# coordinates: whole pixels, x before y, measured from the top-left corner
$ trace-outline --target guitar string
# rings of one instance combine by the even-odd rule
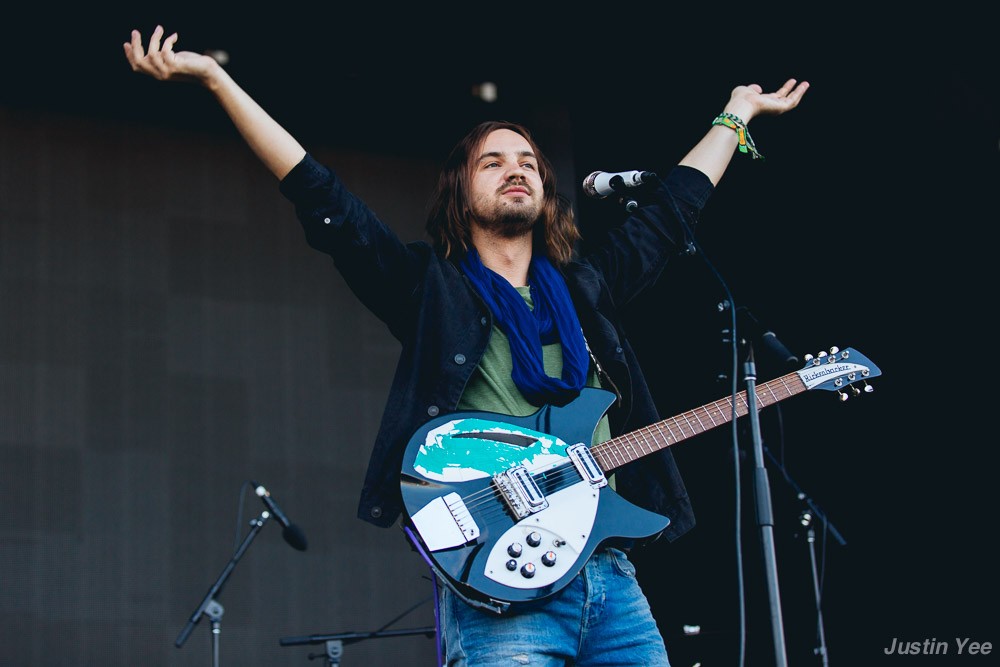
[[[590,448],[596,459],[607,453],[616,460],[616,468],[708,429],[695,414],[700,428],[695,427],[685,413],[672,419],[683,437],[678,438],[666,421],[658,423],[662,427],[658,429],[653,425],[647,426],[598,444]],[[549,466],[541,466],[525,470],[533,477],[542,475],[547,482],[559,483],[576,472],[576,467],[566,463],[551,469],[554,474],[542,472]],[[502,495],[499,489],[492,485],[462,499],[468,510],[476,509]],[[715,413],[724,424],[728,420],[726,413],[715,404]],[[708,409],[704,409],[705,413],[713,423],[713,427],[718,425]],[[682,416],[688,423],[687,434],[683,425],[676,420]],[[646,435],[651,436],[654,444],[650,445]],[[662,434],[665,429],[669,436]],[[641,436],[642,442],[638,440]]]
[[[638,429],[633,432],[610,439],[592,447],[591,451],[597,459],[608,453],[608,458],[615,458],[616,468],[708,429],[696,415],[701,429],[696,429],[685,415],[677,415],[688,421],[688,430],[692,433],[687,433],[681,423],[675,421],[675,428],[681,432],[682,437],[678,437],[667,423],[669,420]],[[525,470],[533,477],[543,474],[545,481],[558,483],[576,472],[576,468],[568,464],[562,464],[551,469],[554,474],[543,472],[548,465]],[[485,496],[491,496],[490,501],[502,493],[493,485],[463,498],[467,508],[471,509],[480,507]],[[724,424],[726,413],[714,403],[715,413]],[[713,423],[713,427],[719,425],[706,408],[705,413]],[[651,445],[647,436],[654,441]],[[670,435],[664,435],[662,431],[666,431]]]
[[[564,463],[551,468],[548,465],[525,469],[532,478],[541,475],[546,482],[558,484],[574,474],[579,474],[574,465]],[[501,491],[491,484],[490,486],[463,498],[466,508],[471,510],[481,507],[485,501],[491,501],[502,495]],[[622,450],[617,444],[627,444],[627,436],[620,436],[594,446],[590,449],[597,457],[606,452],[617,452]],[[652,448],[647,442],[646,446],[650,450],[636,457],[634,445],[632,454],[614,458],[625,459],[620,463],[626,463],[662,448],[662,443]],[[656,434],[651,428],[647,427],[639,430],[648,432],[656,439]],[[670,444],[669,439],[666,444]]]
[[[616,468],[683,440],[729,422],[732,406],[730,399],[721,399],[662,421],[610,439],[590,448],[596,459],[606,452],[622,461],[616,461]],[[525,470],[532,477],[542,474],[545,482],[558,484],[574,473],[579,474],[573,465],[563,463],[551,469],[553,474],[542,473],[551,464]],[[493,484],[462,499],[467,510],[478,509],[504,494]],[[798,377],[797,373],[791,373],[763,384],[757,388],[757,392],[767,389],[775,403],[781,400],[774,393],[774,385],[781,384],[786,398],[796,394],[787,388],[787,381]],[[712,426],[706,427],[698,415],[699,410],[712,421]],[[672,420],[682,435],[678,438],[669,425]],[[746,411],[750,408],[740,394],[740,406]],[[644,445],[649,451],[637,453],[635,445]],[[678,418],[685,418],[690,433],[686,432]],[[766,397],[758,396],[762,408],[767,406]],[[655,446],[650,446],[645,435],[652,436]],[[691,422],[689,415],[694,417],[698,423],[697,429]],[[719,407],[719,402],[729,404],[725,409]],[[719,417],[721,423],[717,423],[713,415]],[[626,452],[626,448],[632,449],[631,453]],[[670,436],[663,436],[665,430]],[[629,442],[629,437],[633,438],[634,442]],[[660,436],[665,441],[659,443]],[[506,507],[501,503],[500,510]],[[567,487],[558,487],[557,491]],[[643,442],[639,443],[639,436]]]

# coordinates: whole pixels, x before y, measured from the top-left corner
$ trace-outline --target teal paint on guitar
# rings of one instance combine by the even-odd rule
[[[490,477],[518,465],[523,465],[535,473],[565,461],[567,444],[558,438],[536,430],[516,426],[508,422],[474,418],[453,419],[428,432],[413,462],[414,470],[427,479],[444,482],[462,481]],[[529,446],[513,444],[495,438],[513,434],[533,443]]]

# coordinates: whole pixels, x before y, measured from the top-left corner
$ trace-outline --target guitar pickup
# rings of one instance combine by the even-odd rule
[[[522,466],[517,466],[504,471],[493,477],[494,484],[501,493],[509,508],[518,520],[548,507],[548,502],[526,468]]]
[[[602,469],[600,468],[589,447],[581,443],[567,447],[567,454],[583,479],[593,488],[600,488],[607,486],[608,482]]]

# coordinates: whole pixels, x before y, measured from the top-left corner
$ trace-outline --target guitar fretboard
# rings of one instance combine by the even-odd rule
[[[607,472],[696,435],[731,422],[734,414],[733,399],[728,397],[704,405],[681,414],[616,437],[592,447],[591,451],[603,470]],[[771,405],[807,390],[799,374],[794,372],[756,386],[755,393],[758,411]],[[745,391],[736,394],[735,417],[745,416],[749,411]]]

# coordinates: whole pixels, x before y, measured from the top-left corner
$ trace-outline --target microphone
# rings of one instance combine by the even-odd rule
[[[263,486],[252,480],[251,483],[255,488],[255,492],[262,500],[269,511],[283,526],[283,537],[287,543],[297,550],[304,551],[307,549],[307,541],[305,536],[301,529],[295,524],[291,523],[287,517],[281,510],[271,496],[268,490]]]
[[[740,306],[735,309],[737,318],[741,323],[737,326],[738,330],[745,328],[751,333],[750,338],[760,341],[768,359],[782,366],[796,365],[800,363],[799,357],[791,352],[789,348],[782,343],[772,329],[764,327],[758,319],[744,306]],[[733,304],[726,300],[718,304],[717,308],[720,313],[727,311]],[[724,338],[724,342],[731,342],[731,330],[727,328],[722,331]],[[740,343],[746,343],[747,339],[740,335]]]
[[[761,334],[760,338],[764,345],[776,359],[780,359],[782,364],[790,365],[799,363],[798,357],[791,352],[777,337],[773,331],[768,330]]]
[[[634,170],[630,171],[613,173],[598,171],[594,171],[584,179],[582,186],[584,192],[591,197],[604,198],[617,192],[622,192],[625,188],[636,187],[656,177],[655,172]]]

